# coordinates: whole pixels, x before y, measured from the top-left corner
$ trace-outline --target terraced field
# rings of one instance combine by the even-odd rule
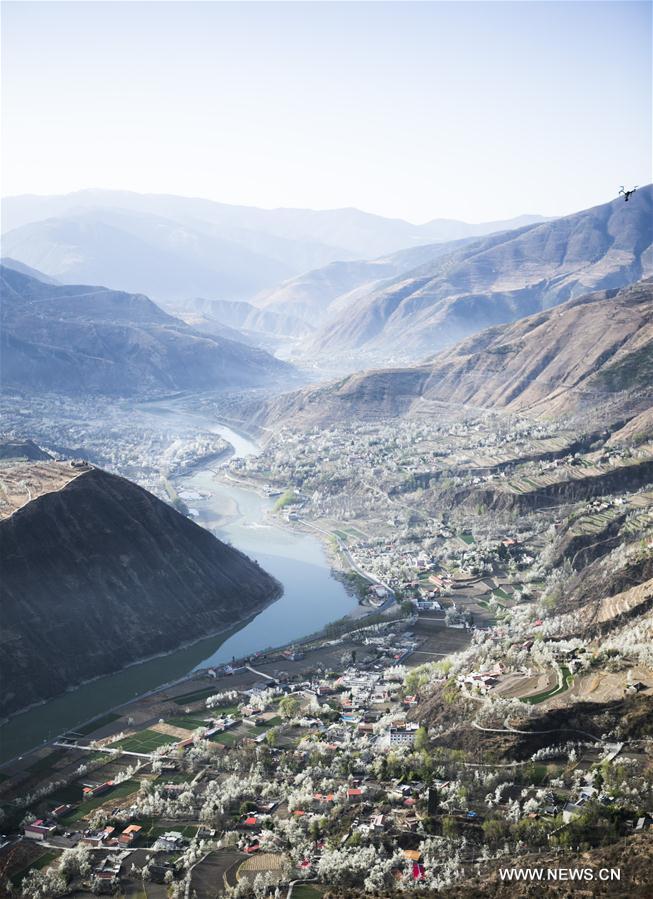
[[[646,530],[653,527],[653,498],[649,509],[644,509],[629,520],[624,526],[623,533],[632,536],[637,536],[641,534]]]
[[[553,687],[540,693],[530,696],[522,697],[522,701],[529,704],[538,704],[552,697],[564,692],[570,688],[573,682],[573,676],[567,667],[561,666],[562,676],[560,681]]]
[[[616,518],[618,514],[621,514],[617,508],[610,509],[579,517],[574,523],[570,533],[577,535],[590,535],[598,533],[605,529],[608,524]]]

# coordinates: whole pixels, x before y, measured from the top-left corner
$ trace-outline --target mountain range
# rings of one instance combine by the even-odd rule
[[[488,328],[417,366],[359,372],[334,383],[304,389],[269,401],[256,415],[257,424],[304,426],[340,420],[437,415],[438,403],[463,404],[544,416],[591,413],[613,421],[643,412],[651,406],[653,377],[653,278],[625,287],[592,292],[514,323]]]
[[[639,190],[627,205],[620,199],[570,216],[480,238],[468,237],[456,241],[416,246],[370,260],[337,261],[289,279],[274,288],[257,293],[246,313],[235,304],[204,300],[192,302],[208,316],[225,324],[296,340],[294,351],[299,358],[348,359],[350,369],[386,359],[414,361],[490,324],[514,320],[594,288],[620,286],[653,272],[651,249],[651,186]]]
[[[36,269],[10,257],[2,257],[0,260],[0,265],[4,266],[8,268],[51,285],[57,285],[61,283],[55,279]]]
[[[311,334],[329,317],[342,313],[344,317],[350,312],[355,311],[368,293],[375,289],[376,285],[408,273],[418,267],[435,261],[473,242],[474,238],[464,238],[456,241],[422,245],[370,260],[336,261],[288,280],[271,290],[260,293],[253,299],[253,303],[267,312],[292,316],[293,322],[302,322]],[[298,326],[293,336],[300,336],[301,330]]]
[[[389,355],[400,349],[405,358],[415,360],[489,326],[514,320],[549,308],[591,290],[623,286],[653,273],[653,186],[640,189],[627,204],[620,198],[577,214],[481,238],[451,252],[436,251],[432,258],[406,271],[330,301],[332,314],[305,349],[307,354],[350,354],[354,350]],[[311,282],[311,276],[304,276],[303,283]]]
[[[261,349],[215,335],[202,334],[162,310],[145,296],[110,290],[103,287],[56,285],[48,284],[3,265],[0,269],[0,292],[2,296],[2,354],[0,369],[3,387],[71,393],[85,392],[122,395],[132,395],[173,390],[238,388],[271,383],[292,373],[292,368]]]
[[[335,261],[377,257],[407,247],[485,234],[542,220],[540,216],[521,216],[510,220],[474,225],[440,218],[420,226],[351,209],[317,211],[298,209],[264,209],[223,204],[201,199],[100,190],[88,190],[60,196],[16,196],[2,200],[3,253],[66,283],[100,283],[116,289],[149,294],[156,300],[177,300],[199,295],[213,299],[244,300],[289,278]]]

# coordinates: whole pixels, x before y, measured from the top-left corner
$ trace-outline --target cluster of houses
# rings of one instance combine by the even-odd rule
[[[93,868],[92,885],[94,894],[104,894],[111,895],[115,892],[114,887],[115,882],[119,877],[124,857],[118,854],[113,853],[101,859]]]
[[[80,841],[81,845],[87,845],[96,848],[106,847],[106,848],[119,846],[126,847],[130,847],[138,838],[142,830],[141,825],[131,824],[118,833],[117,829],[111,826],[107,826],[102,829],[93,831],[89,830],[83,832]]]
[[[308,441],[305,434],[278,433],[258,456],[232,460],[229,464],[235,472],[260,482],[265,490],[276,492],[286,487],[302,490],[302,518],[323,522],[327,528],[340,521],[346,533],[339,532],[356,566],[395,588],[405,586],[408,574],[423,578],[439,569],[435,544],[467,553],[467,562],[490,573],[498,553],[471,546],[473,538],[445,520],[432,519],[427,525],[392,500],[391,495],[445,480],[477,487],[486,481],[507,483],[505,467],[530,446],[533,450],[552,435],[548,429],[538,432],[522,421],[499,435],[502,424],[477,420],[417,427],[412,423],[343,424],[312,432]],[[347,521],[357,521],[356,528],[347,528]]]
[[[446,793],[450,783],[439,779],[429,784],[403,778],[382,778],[357,753],[353,753],[351,769],[347,774],[332,773],[295,807],[284,799],[284,783],[279,783],[278,799],[258,798],[233,811],[236,823],[230,826],[239,834],[238,847],[248,856],[266,852],[270,814],[293,818],[308,823],[340,811],[347,812],[348,831],[342,843],[358,832],[363,841],[381,844],[392,838],[404,856],[396,875],[404,877],[408,870],[416,882],[425,877],[425,868],[418,847],[428,817],[433,818],[441,814],[439,794]],[[320,743],[326,750],[347,755],[354,737],[358,749],[366,743],[377,754],[414,746],[419,726],[409,715],[417,697],[403,695],[403,668],[379,665],[375,667],[353,663],[340,674],[329,674],[294,685],[263,682],[251,688],[239,708],[239,719],[226,715],[224,721],[239,721],[256,726],[267,725],[279,714],[277,699],[291,689],[303,706],[292,725],[295,731],[320,734]],[[122,828],[107,827],[82,833],[80,843],[95,848],[118,849],[94,868],[93,881],[96,892],[111,892],[120,871],[121,850],[129,850],[143,833],[142,825],[134,823]],[[159,853],[149,865],[151,879],[161,883],[175,873],[174,856],[187,848],[190,839],[175,829],[158,834],[148,851]],[[582,813],[586,803],[599,799],[596,788],[587,785],[563,805],[551,797],[551,803],[528,816],[562,814],[565,823]],[[449,804],[446,815],[454,820],[459,833],[465,832],[479,839],[483,810],[453,808]],[[490,689],[505,670],[499,662],[493,668],[471,672],[459,678],[457,683],[483,691]],[[57,830],[56,816],[64,816],[71,807],[62,805],[52,812],[52,819],[38,819],[25,827],[26,837],[43,841]],[[324,845],[323,840],[314,840],[314,852],[299,865],[303,876],[313,875]],[[86,785],[85,795],[102,796],[114,785],[111,781]],[[162,788],[165,796],[174,797],[189,789],[187,784],[168,782]],[[500,803],[512,798],[523,799],[523,786],[515,784],[513,793],[507,791]],[[311,750],[293,741],[293,751],[309,759]],[[377,636],[395,642],[397,634],[365,635],[376,647]],[[651,823],[647,816],[632,823],[635,830],[646,829]],[[337,720],[321,714],[316,705],[333,713]],[[197,837],[215,833],[201,829]]]
[[[499,677],[504,673],[504,666],[499,662],[490,669],[486,671],[473,671],[468,674],[460,675],[457,679],[458,685],[470,687],[474,690],[484,694],[490,691],[498,682]]]
[[[118,833],[115,827],[109,826],[96,830],[86,830],[81,833],[78,843],[94,848],[129,847],[136,841],[142,829],[140,825],[130,824]],[[28,839],[39,841],[46,841],[62,832],[62,825],[57,821],[50,818],[40,818],[24,826],[24,836]]]

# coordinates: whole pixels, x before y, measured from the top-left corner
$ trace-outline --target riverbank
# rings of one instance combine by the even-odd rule
[[[0,723],[0,765],[5,765],[46,745],[64,733],[83,727],[108,714],[118,711],[146,698],[166,691],[179,684],[196,679],[200,674],[200,665],[209,653],[213,654],[232,637],[281,597],[277,595],[267,603],[237,622],[189,641],[171,650],[153,655],[127,665],[115,672],[86,680],[75,687],[47,701],[33,705],[14,714]],[[146,689],[131,690],[134,684],[145,685]]]
[[[292,533],[313,536],[318,540],[330,565],[331,576],[344,586],[345,591],[358,603],[344,617],[356,619],[381,609],[385,604],[377,606],[363,602],[364,595],[352,580],[352,576],[356,577],[370,585],[379,583],[377,579],[364,573],[352,563],[350,556],[335,535],[301,518],[294,521],[288,521],[276,515],[273,506],[265,514],[271,525],[285,529]],[[265,491],[263,484],[259,481],[235,476],[223,469],[215,470],[216,481],[254,492],[264,500],[274,500]],[[229,516],[224,516],[226,523]]]
[[[265,495],[262,484],[249,484],[221,469],[209,471],[205,470],[180,480],[178,488],[203,495],[203,499],[194,501],[198,514],[195,520],[213,532],[220,539],[236,546],[259,563],[261,567],[284,584],[284,595],[281,601],[264,612],[250,627],[243,630],[205,662],[207,666],[216,665],[271,647],[299,641],[309,634],[314,634],[329,622],[342,618],[358,604],[332,575],[332,567],[320,540],[315,536],[288,526],[271,514],[275,500]],[[238,511],[234,517],[234,504]]]
[[[384,617],[377,611],[369,611],[357,620],[344,618],[328,624],[318,632],[307,635],[302,639],[275,646],[264,647],[252,656],[231,660],[237,674],[216,678],[210,667],[198,666],[192,671],[114,705],[60,730],[50,738],[8,758],[2,758],[1,768],[28,770],[30,766],[30,757],[41,752],[66,734],[75,735],[83,734],[88,741],[96,738],[89,735],[98,733],[98,738],[124,731],[131,721],[136,728],[150,727],[163,717],[175,712],[174,706],[192,685],[191,694],[206,691],[206,695],[226,689],[245,689],[260,680],[259,669],[263,669],[272,677],[277,676],[280,669],[289,674],[307,675],[320,663],[333,665],[342,653],[344,645],[355,649],[357,645],[349,641],[349,634],[358,629],[380,624],[388,625],[395,619],[404,618],[398,608],[395,616]],[[247,668],[247,664],[253,664],[257,670]],[[114,721],[106,722],[107,717],[113,717]],[[92,727],[94,721],[98,722],[97,729]]]
[[[198,677],[198,671],[279,646],[291,645],[320,632],[324,626],[342,618],[353,609],[354,602],[342,585],[332,577],[331,567],[320,542],[316,538],[282,527],[268,517],[272,500],[243,487],[231,488],[215,479],[223,471],[218,460],[213,459],[209,466],[196,467],[173,479],[177,492],[188,491],[202,498],[192,503],[199,508],[195,520],[254,559],[284,587],[284,594],[239,622],[169,652],[160,654],[79,686],[74,690],[18,714],[0,727],[0,760],[8,760],[44,745],[63,733],[130,704],[139,697],[161,693],[175,684]],[[220,434],[233,448],[231,455],[245,456],[258,450],[252,442],[222,426],[210,423],[209,427]],[[166,409],[156,409],[157,419],[165,425]],[[169,412],[172,425],[177,414]],[[187,413],[187,422],[195,419]]]
[[[130,664],[115,674],[89,680],[59,697],[20,712],[0,725],[0,765],[4,767],[25,759],[44,748],[66,733],[75,733],[79,727],[85,732],[92,723],[112,714],[121,713],[121,717],[133,714],[143,703],[163,701],[183,685],[195,682],[203,686],[217,682],[207,675],[212,666],[200,664],[178,677],[167,681],[112,705],[103,706],[92,715],[84,718],[68,719],[57,709],[58,701],[78,697],[88,689],[99,687],[104,680],[104,693],[107,689],[107,680],[111,680],[153,662],[164,662],[184,650],[202,650],[203,644],[222,636],[221,645],[260,613],[255,613],[243,622],[186,644],[178,649]],[[285,667],[290,663],[283,655],[285,649],[316,649],[324,641],[330,642],[336,634],[345,638],[350,628],[345,622],[350,621],[363,627],[377,622],[378,610],[359,607],[350,613],[326,625],[318,631],[284,643],[262,647],[254,653],[258,664],[272,665],[282,660]],[[57,723],[62,726],[46,739],[18,749],[11,755],[7,756],[5,751],[13,741],[4,739],[3,728],[27,715],[46,708],[57,715]],[[230,660],[235,667],[241,667],[249,660],[249,656]],[[74,707],[83,707],[83,701]],[[294,665],[299,671],[302,665]]]

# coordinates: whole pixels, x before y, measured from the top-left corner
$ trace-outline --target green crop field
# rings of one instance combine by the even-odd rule
[[[328,887],[318,884],[298,884],[293,887],[291,895],[292,899],[320,899],[323,895],[327,888]]]
[[[51,771],[58,762],[66,756],[66,751],[57,749],[51,752],[45,756],[36,760],[28,769],[30,774],[43,774]]]
[[[234,705],[229,705],[227,706],[222,706],[214,708],[208,711],[210,712],[211,716],[220,718],[223,717],[230,716],[235,718],[239,717],[238,706]]]
[[[547,690],[532,696],[522,697],[522,701],[529,704],[539,704],[547,699],[566,691],[570,687],[573,682],[573,677],[570,671],[566,667],[562,667],[562,685],[558,684]]]
[[[54,793],[50,795],[49,800],[53,808],[63,804],[79,803],[82,798],[82,787],[81,782],[77,782],[61,787]]]
[[[280,716],[276,716],[264,724],[255,726],[248,726],[248,733],[250,732],[256,736],[260,735],[260,734],[265,732],[271,728],[277,726],[282,723],[282,719]]]
[[[172,784],[189,784],[193,777],[193,775],[185,772],[173,772],[163,772],[156,776],[157,782],[161,784],[169,783]]]
[[[150,753],[159,747],[165,745],[179,742],[178,738],[151,730],[144,730],[138,733],[120,740],[110,745],[115,748],[121,748],[128,751],[146,753]]]
[[[222,744],[226,746],[233,745],[240,737],[236,735],[230,731],[226,731],[214,735],[210,739],[211,742],[217,742]]]

